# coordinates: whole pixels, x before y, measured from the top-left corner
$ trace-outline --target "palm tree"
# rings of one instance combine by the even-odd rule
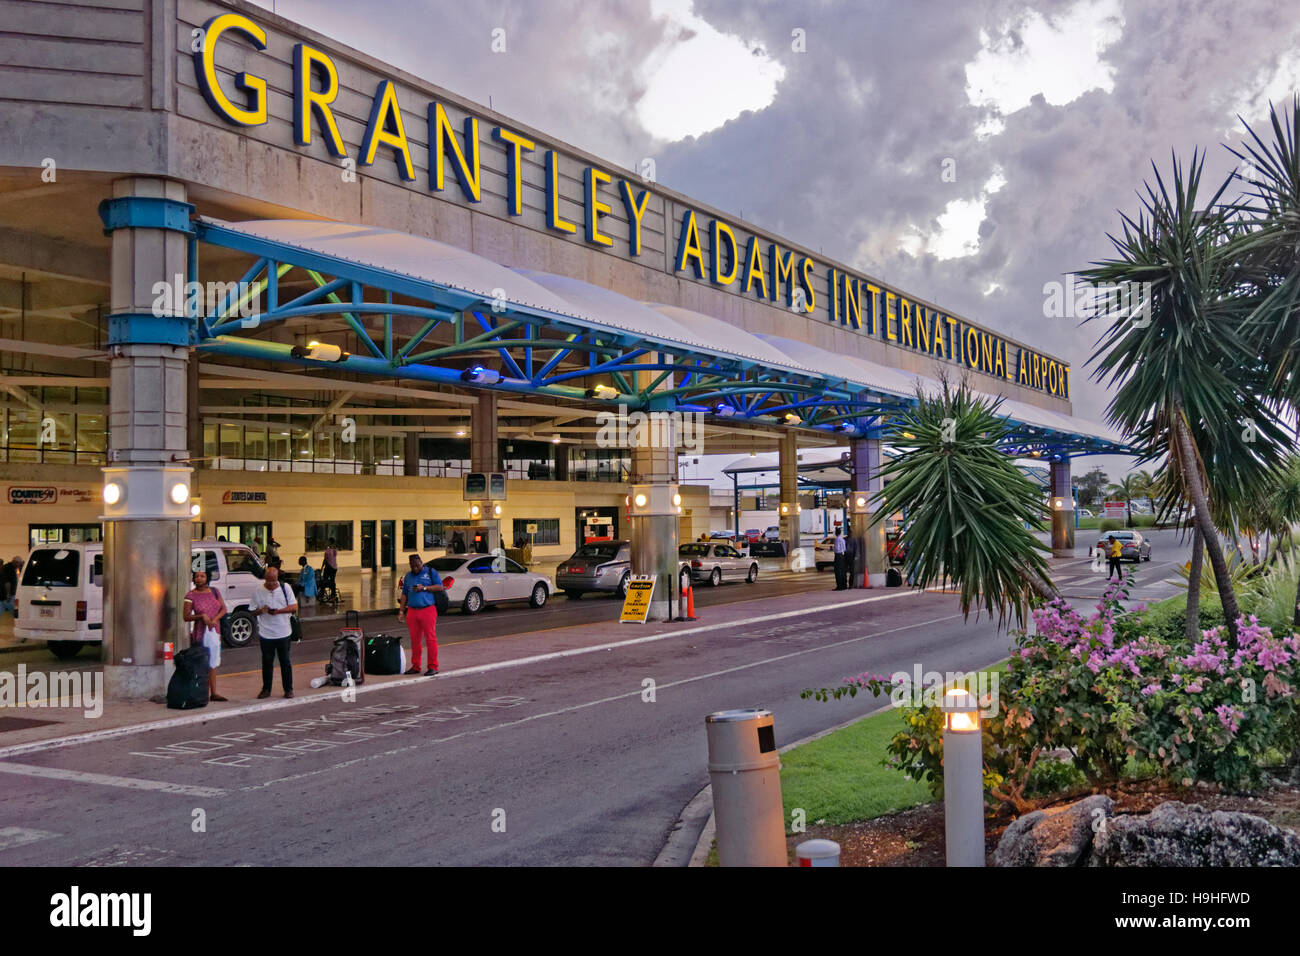
[[[1045,517],[1042,491],[998,446],[1011,430],[1007,420],[996,414],[1001,402],[977,397],[963,380],[955,389],[944,379],[941,394],[927,396],[918,388],[915,406],[892,422],[888,438],[897,455],[880,470],[888,488],[875,496],[878,517],[903,511],[907,516],[903,531],[908,579],[920,588],[950,582],[960,588],[963,614],[982,605],[991,615],[996,607],[1001,621],[1010,610],[1023,626],[1030,598],[1059,599],[1042,553],[1049,550],[1026,528],[1039,525]]]
[[[1173,511],[1180,497],[1191,505],[1217,583],[1232,646],[1236,648],[1239,611],[1215,521],[1229,502],[1243,499],[1258,488],[1267,469],[1278,461],[1285,434],[1276,422],[1276,405],[1265,391],[1266,371],[1239,330],[1254,308],[1235,294],[1240,286],[1240,262],[1229,246],[1243,228],[1239,217],[1220,204],[1228,179],[1204,202],[1201,186],[1204,157],[1197,151],[1187,171],[1175,158],[1170,186],[1154,166],[1155,182],[1146,184],[1138,217],[1123,216],[1123,234],[1110,237],[1118,255],[1085,271],[1084,276],[1101,287],[1139,291],[1139,307],[1122,295],[1107,298],[1095,318],[1109,322],[1090,361],[1098,365],[1093,377],[1117,388],[1107,416],[1142,449],[1142,462],[1166,457],[1167,482],[1180,494],[1168,496],[1163,509]]]
[[[1157,480],[1150,471],[1141,470],[1130,476],[1133,481],[1133,493],[1140,498],[1145,498],[1152,515],[1156,513],[1154,496],[1158,486]]]

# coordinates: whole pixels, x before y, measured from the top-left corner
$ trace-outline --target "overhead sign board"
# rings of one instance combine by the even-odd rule
[[[638,575],[631,578],[620,616],[620,623],[646,623],[655,588],[656,578],[652,575]]]
[[[310,42],[295,42],[291,64],[268,48],[274,41],[256,20],[239,12],[222,12],[193,31],[192,53],[195,82],[210,110],[233,128],[264,127],[284,114],[293,116],[292,144],[304,152],[362,169],[469,204],[496,203],[503,214],[525,221],[527,207],[546,210],[542,229],[628,258],[664,261],[673,277],[692,279],[802,315],[810,314],[855,333],[1057,397],[1069,399],[1069,366],[926,304],[879,281],[818,260],[786,244],[656,191],[652,161],[643,160],[636,176],[620,175],[484,117],[443,97],[424,94],[415,102],[409,82],[379,73],[361,74],[354,60],[338,58]],[[358,142],[345,141],[356,108],[340,94],[360,81],[362,95],[373,98]],[[655,232],[663,216],[664,248],[652,248],[646,238]],[[582,182],[580,200],[562,193],[563,182]],[[489,186],[504,177],[504,190]],[[537,177],[524,173],[539,166]]]
[[[463,499],[467,501],[479,501],[483,500],[498,501],[506,501],[506,473],[489,473],[471,472],[464,475],[463,492]]]

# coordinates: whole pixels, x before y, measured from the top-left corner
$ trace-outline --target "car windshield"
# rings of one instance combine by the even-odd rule
[[[679,546],[679,555],[684,556],[707,556],[710,545],[703,543],[691,543]]]
[[[613,558],[617,555],[620,545],[616,543],[597,543],[581,545],[573,554],[571,558],[592,558],[608,560]]]
[[[426,563],[439,573],[448,572],[458,570],[467,559],[464,557],[441,557]]]
[[[32,552],[24,571],[21,583],[25,586],[64,587],[74,587],[78,586],[81,553],[77,551],[65,549],[45,549]]]

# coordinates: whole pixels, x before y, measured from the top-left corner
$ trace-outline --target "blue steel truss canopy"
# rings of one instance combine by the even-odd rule
[[[507,266],[436,240],[368,226],[321,220],[264,220],[235,223],[201,217],[192,223],[191,278],[197,279],[198,242],[232,250],[254,258],[242,280],[210,314],[196,316],[196,347],[218,354],[337,370],[343,373],[433,382],[648,409],[703,412],[714,417],[851,435],[878,434],[887,417],[915,400],[916,382],[933,387],[931,380],[778,336],[753,334],[716,318],[671,305],[648,305],[578,279]],[[1060,454],[1125,453],[1116,436],[1023,403],[1015,403],[1016,439]],[[325,341],[319,349],[274,340],[265,334],[291,318],[317,324],[319,340],[339,331],[354,338],[357,355]]]

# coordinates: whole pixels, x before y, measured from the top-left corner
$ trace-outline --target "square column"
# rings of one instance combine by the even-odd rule
[[[104,593],[105,693],[112,700],[147,699],[165,693],[164,641],[178,650],[190,643],[181,615],[183,594],[189,589],[191,470],[188,463],[192,423],[188,411],[197,382],[189,370],[193,317],[186,314],[184,288],[188,275],[188,221],[194,207],[187,205],[184,185],[164,179],[130,178],[114,182],[112,199],[102,203],[100,213],[111,236],[109,464],[105,469],[104,551],[106,568]],[[160,281],[172,288],[170,311],[155,305]]]
[[[671,426],[662,430],[642,429],[643,445],[629,448],[631,467],[629,498],[631,560],[632,574],[656,576],[657,581],[647,620],[672,620],[672,612],[680,608],[681,589],[678,572],[679,524],[680,507],[678,503],[676,437]]]
[[[800,545],[800,509],[798,501],[798,434],[792,429],[782,433],[778,452],[779,486],[780,495],[778,507],[781,539],[786,548],[787,566],[796,566],[796,552]]]
[[[1051,545],[1054,557],[1073,557],[1075,545],[1075,505],[1073,496],[1070,459],[1066,458],[1050,462],[1050,481],[1051,499],[1049,503],[1052,520],[1052,530]]]
[[[880,506],[872,503],[872,497],[883,487],[879,475],[882,464],[882,444],[879,438],[852,438],[850,442],[850,469],[854,482],[853,490],[848,497],[846,512],[849,527],[845,532],[855,538],[857,546],[855,565],[850,574],[850,587],[862,587],[865,577],[871,587],[883,587],[889,565],[886,544],[886,531],[883,521],[874,524]]]

